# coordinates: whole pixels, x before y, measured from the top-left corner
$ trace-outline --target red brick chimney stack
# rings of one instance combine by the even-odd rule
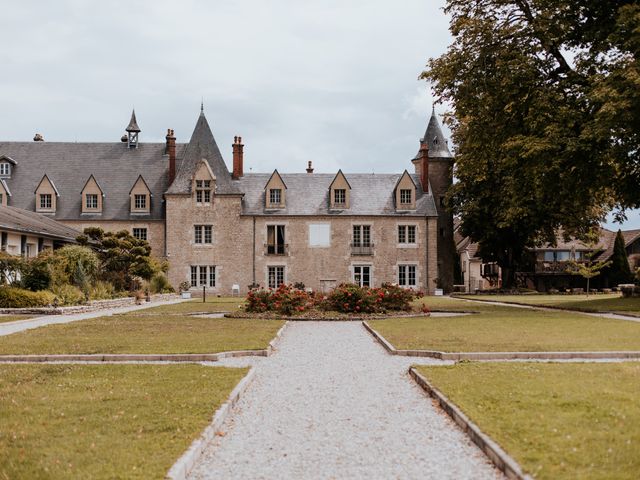
[[[237,179],[243,176],[243,150],[242,137],[238,136],[235,136],[233,146],[233,171],[232,175],[233,179]]]
[[[308,161],[308,166],[306,170],[306,172],[310,174],[313,173],[314,169],[312,166],[312,161]]]
[[[428,192],[429,174],[429,164],[428,147],[426,139],[422,139],[420,145],[419,154],[420,164],[420,180],[423,192]]]
[[[166,148],[165,153],[168,154],[169,158],[168,185],[171,185],[175,178],[176,170],[176,140],[173,129],[168,129],[166,137]]]

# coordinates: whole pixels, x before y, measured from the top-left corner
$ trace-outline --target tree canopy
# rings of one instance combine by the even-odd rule
[[[422,77],[431,82],[436,94],[454,110],[447,120],[456,146],[456,183],[451,190],[449,203],[462,220],[461,232],[478,242],[483,259],[497,261],[504,270],[507,285],[513,282],[513,269],[521,262],[526,248],[545,242],[555,242],[555,233],[561,226],[566,234],[586,239],[608,211],[615,208],[622,219],[625,209],[640,207],[640,61],[640,6],[632,0],[448,0],[444,10],[451,16],[450,29],[454,39],[444,55],[430,60]]]

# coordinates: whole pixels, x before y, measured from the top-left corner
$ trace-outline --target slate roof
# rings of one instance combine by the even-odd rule
[[[418,176],[410,175],[417,186],[416,199],[416,210],[407,212],[396,211],[394,200],[394,189],[402,174],[344,174],[352,188],[350,195],[350,208],[342,210],[330,210],[330,186],[336,174],[309,174],[305,173],[281,174],[282,179],[287,186],[285,202],[286,208],[277,210],[265,209],[265,193],[264,188],[272,174],[250,173],[233,182],[245,194],[243,200],[243,214],[260,216],[299,215],[316,215],[349,216],[358,215],[377,216],[388,215],[402,217],[428,216],[435,217],[437,213],[433,196],[422,191]]]
[[[127,220],[162,219],[164,214],[163,195],[167,188],[168,155],[164,155],[165,143],[139,143],[137,148],[130,148],[124,143],[12,142],[0,142],[0,156],[5,155],[15,160],[11,176],[6,182],[12,194],[10,202],[12,206],[35,212],[35,196],[33,192],[45,174],[55,185],[60,194],[57,201],[56,219],[76,219]],[[102,215],[81,214],[81,191],[92,173],[105,194]],[[150,215],[131,214],[129,191],[141,174],[153,195]],[[185,144],[176,144],[176,153],[179,163]]]
[[[428,152],[429,158],[453,158],[453,156],[449,150],[447,142],[442,130],[434,109],[432,113],[426,130],[423,139],[427,141],[429,151]],[[419,151],[415,158],[419,158]]]
[[[135,112],[133,109],[131,118],[129,124],[126,129],[127,132],[135,132],[137,133],[142,132],[141,131],[137,123]]]
[[[61,240],[72,243],[76,243],[76,238],[81,232],[45,216],[37,213],[9,206],[0,206],[0,229],[6,229],[26,234],[32,234]]]
[[[230,173],[224,161],[203,111],[201,111],[190,141],[184,151],[181,162],[178,167],[175,179],[167,191],[168,194],[191,194],[193,176],[202,159],[206,159],[216,178],[216,194],[242,194],[233,180]]]

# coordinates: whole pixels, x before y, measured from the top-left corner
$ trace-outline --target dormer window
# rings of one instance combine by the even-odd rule
[[[265,185],[265,209],[282,209],[286,208],[286,191],[287,187],[279,173],[275,170]]]
[[[278,188],[276,189],[270,189],[270,193],[269,195],[270,199],[270,203],[274,205],[277,205],[281,204],[282,193],[282,189]]]
[[[48,210],[52,209],[52,194],[40,194],[40,209],[44,210]]]
[[[350,197],[351,187],[345,176],[340,169],[329,186],[329,196],[330,204],[328,208],[338,210],[350,209]]]
[[[400,192],[400,203],[403,205],[408,205],[412,204],[412,190],[410,189],[401,189]]]
[[[137,210],[146,210],[147,206],[146,207],[147,203],[146,201],[147,199],[147,195],[143,194],[135,194],[134,197],[134,208]]]
[[[211,203],[211,180],[196,180],[196,203]]]
[[[86,197],[86,203],[85,205],[87,210],[97,210],[98,208],[98,194],[86,194],[85,199]]]
[[[0,162],[0,176],[10,176],[11,174],[11,167],[10,163],[6,162],[2,162],[1,164]]]

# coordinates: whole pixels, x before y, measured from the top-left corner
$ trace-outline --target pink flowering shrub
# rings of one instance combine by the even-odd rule
[[[303,290],[298,289],[286,284],[283,284],[276,289],[251,289],[247,296],[245,308],[247,312],[254,312],[258,313],[270,311],[274,311],[284,315],[290,315],[303,312],[314,306],[314,300],[313,296]]]

